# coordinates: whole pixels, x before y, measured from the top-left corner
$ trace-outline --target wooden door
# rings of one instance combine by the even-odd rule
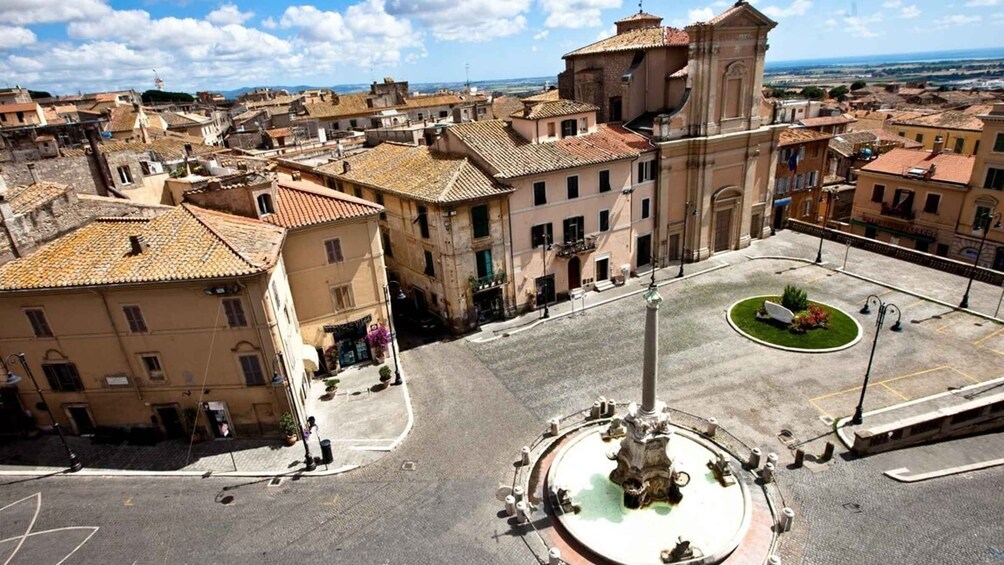
[[[730,240],[732,214],[732,210],[722,210],[715,213],[714,252],[731,250]]]

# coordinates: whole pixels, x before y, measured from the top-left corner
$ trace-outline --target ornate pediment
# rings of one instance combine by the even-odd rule
[[[733,7],[727,10],[715,18],[710,22],[716,28],[746,28],[763,27],[772,28],[778,24],[755,8],[744,2],[738,2]]]

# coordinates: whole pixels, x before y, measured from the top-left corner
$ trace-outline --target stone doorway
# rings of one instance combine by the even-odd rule
[[[568,266],[568,286],[569,290],[581,287],[581,262],[578,256],[573,256],[569,259]]]
[[[714,240],[714,247],[713,252],[719,252],[731,250],[732,216],[732,210],[720,210],[715,213]]]

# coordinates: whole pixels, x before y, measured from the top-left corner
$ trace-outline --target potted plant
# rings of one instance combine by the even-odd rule
[[[297,442],[297,426],[290,412],[286,411],[281,417],[279,423],[280,428],[285,437],[286,445],[291,446]]]
[[[374,355],[374,361],[378,364],[382,363],[385,357],[387,347],[391,340],[391,335],[387,328],[383,325],[379,325],[368,333],[366,337],[367,342],[372,350]]]
[[[325,386],[325,393],[321,398],[325,400],[330,400],[334,396],[337,389],[338,384],[340,383],[340,379],[334,378],[330,378],[324,380]]]
[[[388,387],[391,377],[391,369],[386,365],[382,365],[379,370],[379,378],[384,388]]]

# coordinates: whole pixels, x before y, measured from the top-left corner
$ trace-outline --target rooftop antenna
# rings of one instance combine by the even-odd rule
[[[164,90],[163,89],[164,82],[159,76],[155,68],[153,70],[155,77],[154,83],[156,90],[160,91]]]
[[[470,91],[469,70],[469,63],[465,63],[466,89],[467,87],[468,92]]]
[[[639,0],[638,4],[639,10],[639,14],[642,14],[643,12],[643,0]]]

